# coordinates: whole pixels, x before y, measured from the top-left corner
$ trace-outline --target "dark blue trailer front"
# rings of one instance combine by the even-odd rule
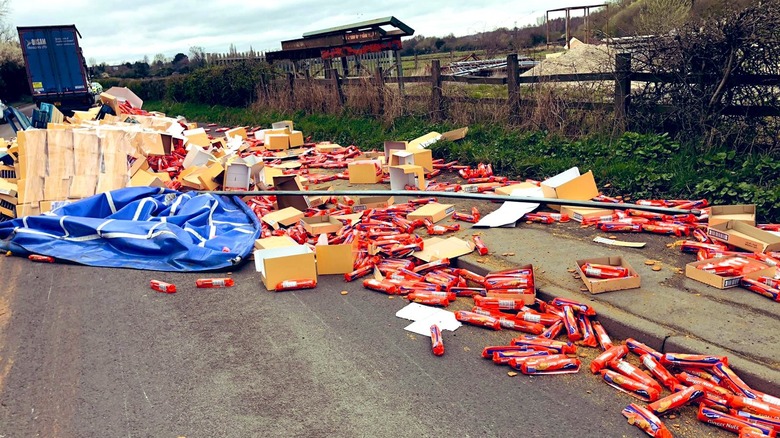
[[[28,79],[34,102],[38,105],[42,102],[54,104],[65,114],[75,110],[84,110],[93,105],[94,99],[89,86],[86,64],[78,40],[80,35],[74,24],[55,26],[17,27],[23,54]]]

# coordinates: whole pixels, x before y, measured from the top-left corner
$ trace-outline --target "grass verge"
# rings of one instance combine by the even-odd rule
[[[527,178],[541,180],[576,165],[583,171],[592,170],[599,185],[607,195],[621,195],[630,200],[645,198],[706,198],[716,204],[757,204],[759,220],[766,222],[780,222],[780,162],[774,155],[756,153],[739,156],[725,146],[704,151],[700,144],[680,143],[663,134],[643,134],[628,132],[614,139],[601,134],[571,140],[550,135],[544,132],[520,132],[494,124],[471,126],[468,136],[459,142],[441,142],[432,146],[434,156],[448,160],[458,160],[463,164],[491,163],[496,173],[516,179]],[[364,149],[380,149],[385,140],[410,140],[431,131],[443,132],[456,127],[446,123],[432,124],[417,117],[398,117],[389,127],[375,117],[322,114],[289,113],[197,104],[151,101],[145,103],[145,109],[161,111],[171,116],[184,115],[187,119],[233,126],[268,126],[275,121],[292,118],[298,128],[315,141],[329,140],[344,145],[354,144]]]

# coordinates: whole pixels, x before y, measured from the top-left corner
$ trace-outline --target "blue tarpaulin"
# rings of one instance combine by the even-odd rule
[[[161,188],[139,187],[121,189],[92,197],[53,209],[50,214],[24,217],[0,223],[0,249],[20,255],[39,254],[91,266],[128,268],[161,271],[195,271],[214,270],[233,266],[246,259],[260,233],[260,224],[253,212],[238,198],[194,193],[182,193]]]

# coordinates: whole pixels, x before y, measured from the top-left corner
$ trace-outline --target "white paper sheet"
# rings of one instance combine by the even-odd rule
[[[541,205],[537,203],[511,202],[505,202],[500,208],[484,217],[473,226],[476,227],[499,227],[508,225],[512,225],[522,218],[526,214],[531,212]],[[510,196],[517,197],[543,197],[542,189],[538,187],[522,189],[514,190]]]
[[[463,325],[455,319],[454,313],[443,309],[423,305],[416,303],[411,303],[396,313],[397,317],[414,321],[404,329],[423,336],[430,336],[430,328],[432,324],[437,324],[441,330],[453,331]]]

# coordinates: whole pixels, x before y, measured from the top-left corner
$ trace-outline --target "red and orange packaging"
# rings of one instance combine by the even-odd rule
[[[705,391],[703,387],[699,385],[693,385],[681,391],[672,394],[649,404],[647,408],[656,414],[661,414],[673,409],[675,409],[698,401],[705,396]]]
[[[577,347],[573,343],[557,341],[541,337],[520,337],[512,339],[511,344],[514,345],[523,346],[529,349],[542,350],[548,350],[557,354],[576,354]]]
[[[627,346],[623,345],[614,346],[597,356],[591,363],[590,368],[592,373],[596,374],[606,367],[611,361],[625,357],[629,351]]]
[[[621,359],[614,359],[607,364],[610,368],[628,377],[656,390],[659,395],[662,390],[660,384],[652,378],[630,363]]]
[[[605,383],[640,400],[647,402],[652,402],[656,400],[660,397],[660,391],[639,381],[614,371],[605,369],[599,371]]]
[[[209,278],[205,279],[196,279],[196,288],[219,288],[230,287],[234,286],[234,280],[231,278]]]
[[[150,280],[150,287],[154,290],[159,292],[172,294],[177,292],[176,287],[174,284],[164,282],[157,280]]]
[[[678,379],[654,357],[649,354],[645,354],[640,357],[640,359],[643,365],[648,369],[655,379],[659,380],[664,386],[670,390],[676,385],[680,383]]]
[[[437,356],[442,356],[445,351],[441,331],[438,325],[434,324],[430,327],[431,335],[431,346],[433,354]]]
[[[550,355],[528,358],[524,358],[520,364],[520,370],[523,374],[530,375],[542,375],[565,374],[577,373],[580,369],[581,363],[579,359],[570,357],[564,354],[559,354],[555,355]]]
[[[713,425],[732,432],[737,432],[744,428],[752,428],[759,429],[764,435],[769,437],[776,436],[776,433],[772,427],[751,423],[742,418],[721,412],[707,407],[702,402],[697,413],[698,420],[705,423]]]
[[[595,294],[612,291],[637,288],[641,286],[640,276],[622,256],[612,256],[610,257],[605,257],[577,260],[577,270],[580,275],[582,280],[591,294]],[[598,278],[587,276],[586,269],[592,275],[599,275],[606,278]]]
[[[622,414],[626,417],[629,424],[634,425],[641,429],[650,436],[654,438],[673,438],[673,436],[660,419],[647,409],[636,404],[632,403],[623,410]]]
[[[454,312],[456,320],[472,325],[488,328],[495,330],[501,330],[501,326],[498,318],[467,311],[457,311]]]
[[[283,291],[310,289],[317,287],[317,281],[313,279],[296,279],[294,280],[286,280],[279,283],[275,287],[274,291],[278,292]]]

